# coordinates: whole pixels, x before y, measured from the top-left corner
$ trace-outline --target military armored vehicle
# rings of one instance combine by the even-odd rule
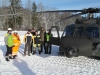
[[[55,37],[51,37],[51,44],[59,46],[59,49],[60,53],[64,53],[64,55],[68,57],[77,56],[81,55],[82,56],[96,56],[100,57],[100,18],[95,17],[94,18],[93,13],[100,13],[100,9],[96,8],[88,8],[90,9],[78,10],[80,11],[76,10],[79,12],[82,12],[75,15],[68,17],[67,17],[64,19],[62,20],[68,19],[74,17],[78,15],[87,14],[88,12],[88,17],[86,18],[80,19],[76,19],[75,23],[70,25],[66,26],[60,38],[59,32],[59,28],[56,26],[51,27],[51,32],[53,29],[54,28],[55,28],[57,32],[57,35],[59,36]],[[75,13],[75,10],[74,11]]]

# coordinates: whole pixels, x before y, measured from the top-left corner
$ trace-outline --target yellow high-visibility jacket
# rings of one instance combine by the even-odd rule
[[[32,43],[32,40],[34,43],[34,36],[30,33],[31,34],[26,34],[25,33],[23,42],[26,43]]]
[[[12,49],[12,55],[17,55],[19,48],[19,47],[21,43],[20,38],[18,34],[16,35],[12,34],[13,38],[14,46]]]

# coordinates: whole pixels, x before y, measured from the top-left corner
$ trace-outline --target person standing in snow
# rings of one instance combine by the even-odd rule
[[[46,46],[45,54],[51,54],[51,48],[50,37],[53,36],[50,31],[49,29],[46,34],[46,40],[45,44]]]
[[[34,37],[35,36],[35,32],[34,28],[32,30],[31,28],[31,33]],[[33,42],[32,40],[31,47],[31,54],[33,50]]]
[[[45,43],[46,33],[44,29],[44,27],[42,27],[40,32],[41,44],[41,53],[43,50],[43,46],[45,51],[46,50]]]
[[[41,54],[41,48],[40,50],[41,46],[40,41],[41,41],[40,34],[39,36],[38,31],[36,31],[36,35],[34,37],[34,41],[33,48],[34,46],[33,52],[33,56],[36,52],[36,46],[38,49],[39,54]]]
[[[25,45],[24,52],[24,56],[26,56],[26,53],[28,47],[28,56],[30,56],[30,52],[32,40],[33,40],[34,43],[34,37],[31,33],[31,30],[29,28],[28,32],[24,35],[24,41]]]
[[[21,41],[20,43],[20,38],[16,29],[13,34],[12,33],[14,43],[14,47],[12,49],[12,54],[14,58],[16,57],[18,52],[19,48]]]
[[[13,59],[12,52],[12,47],[14,46],[12,33],[12,29],[10,28],[8,28],[8,30],[7,34],[5,34],[4,40],[7,50],[5,55],[6,61],[9,61],[9,59]]]

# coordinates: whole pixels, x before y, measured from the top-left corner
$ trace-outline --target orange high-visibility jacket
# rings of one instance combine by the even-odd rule
[[[20,38],[18,34],[16,35],[13,34],[12,37],[13,35],[14,47],[12,49],[12,55],[17,55],[19,47],[21,42],[20,43]]]

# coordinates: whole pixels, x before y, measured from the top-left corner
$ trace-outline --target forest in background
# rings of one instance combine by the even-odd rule
[[[0,0],[0,16],[1,14],[0,19],[0,30],[7,30],[8,27],[11,27],[14,31],[15,29],[18,30],[25,30],[29,29],[34,28],[37,30],[41,29],[39,28],[41,27],[45,27],[46,30],[50,28],[52,26],[58,26],[59,28],[59,30],[63,30],[67,25],[72,24],[75,22],[76,18],[81,18],[81,16],[79,16],[72,18],[59,22],[58,21],[63,19],[64,18],[68,17],[69,16],[74,14],[70,12],[63,12],[47,13],[33,13],[36,12],[47,11],[47,10],[51,11],[49,10],[57,10],[57,8],[56,7],[50,8],[48,6],[44,6],[42,3],[42,2],[37,4],[33,1],[32,3],[31,0],[27,0],[27,3],[24,8],[23,5],[21,1],[22,0]],[[8,14],[17,14],[15,15],[6,15]],[[21,14],[21,13],[25,13],[26,14]],[[30,14],[27,14],[28,13]]]

